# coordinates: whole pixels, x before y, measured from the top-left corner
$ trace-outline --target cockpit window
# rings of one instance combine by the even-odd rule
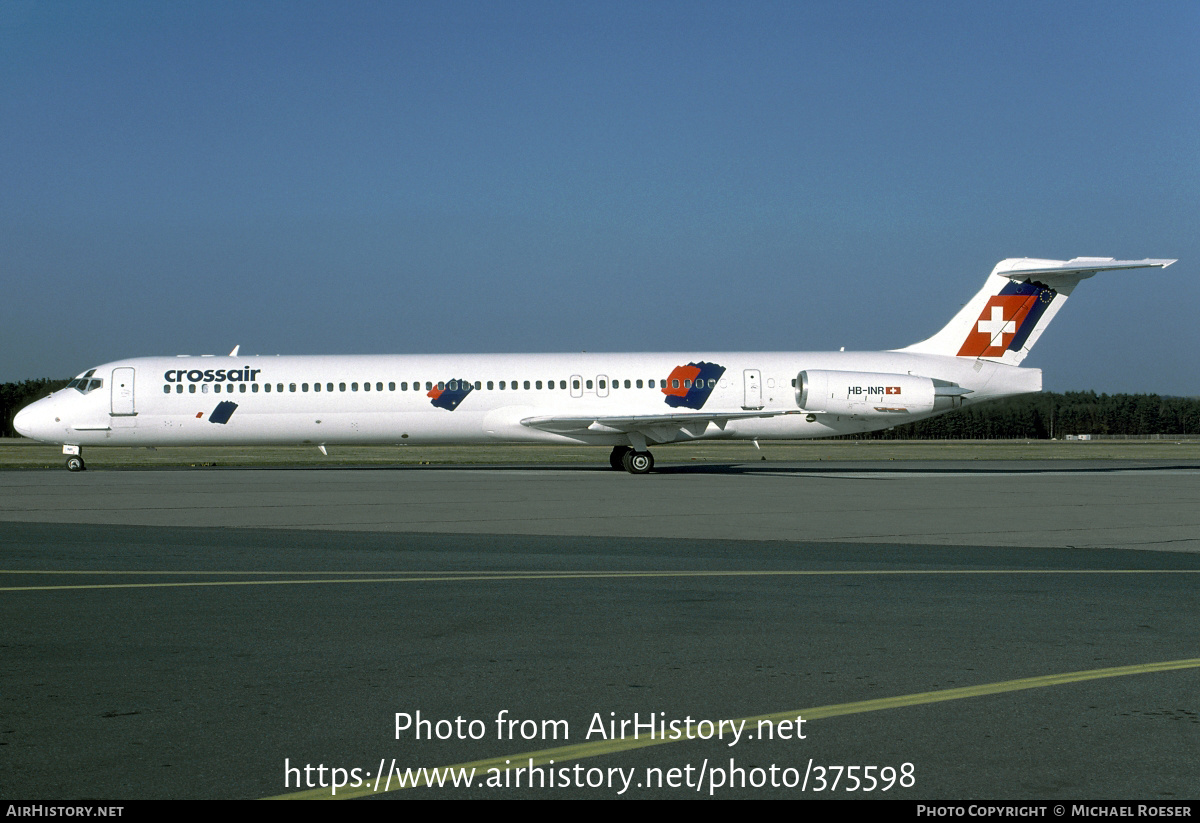
[[[96,369],[92,369],[69,382],[66,388],[73,388],[84,394],[88,393],[103,386],[103,379],[91,377],[95,374]]]

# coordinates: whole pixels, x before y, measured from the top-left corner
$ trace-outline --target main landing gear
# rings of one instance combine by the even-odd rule
[[[650,472],[654,465],[654,459],[651,453],[647,450],[638,451],[628,446],[615,446],[609,457],[611,467],[615,470],[624,470],[632,474],[645,474]]]

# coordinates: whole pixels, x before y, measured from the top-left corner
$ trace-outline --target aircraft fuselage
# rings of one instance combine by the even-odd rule
[[[648,443],[709,438],[741,439],[814,438],[886,428],[956,407],[908,411],[907,396],[885,395],[887,403],[844,413],[806,413],[798,404],[798,374],[808,371],[855,372],[867,375],[917,375],[963,386],[967,403],[1040,390],[1040,371],[959,358],[891,352],[743,353],[688,353],[217,357],[140,358],[113,362],[91,370],[89,379],[103,384],[86,392],[65,388],[21,411],[20,430],[34,439],[64,444],[143,446],[235,444],[249,445],[534,442],[625,444],[629,434],[605,425],[605,418],[647,416]],[[538,427],[522,420],[596,417],[590,426]],[[847,397],[889,389],[883,377],[845,386]],[[677,415],[676,423],[653,420],[662,415]]]

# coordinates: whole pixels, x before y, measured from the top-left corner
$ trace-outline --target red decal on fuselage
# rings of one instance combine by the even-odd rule
[[[700,368],[692,365],[684,365],[674,368],[662,390],[663,394],[683,397],[687,395],[692,381],[700,374]]]

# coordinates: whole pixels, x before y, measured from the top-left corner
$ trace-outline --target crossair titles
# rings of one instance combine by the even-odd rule
[[[202,370],[197,369],[187,370],[176,369],[165,371],[164,376],[165,381],[169,383],[181,383],[185,382],[196,383],[229,382],[256,382],[257,375],[263,370],[246,367],[239,369],[214,369]]]

